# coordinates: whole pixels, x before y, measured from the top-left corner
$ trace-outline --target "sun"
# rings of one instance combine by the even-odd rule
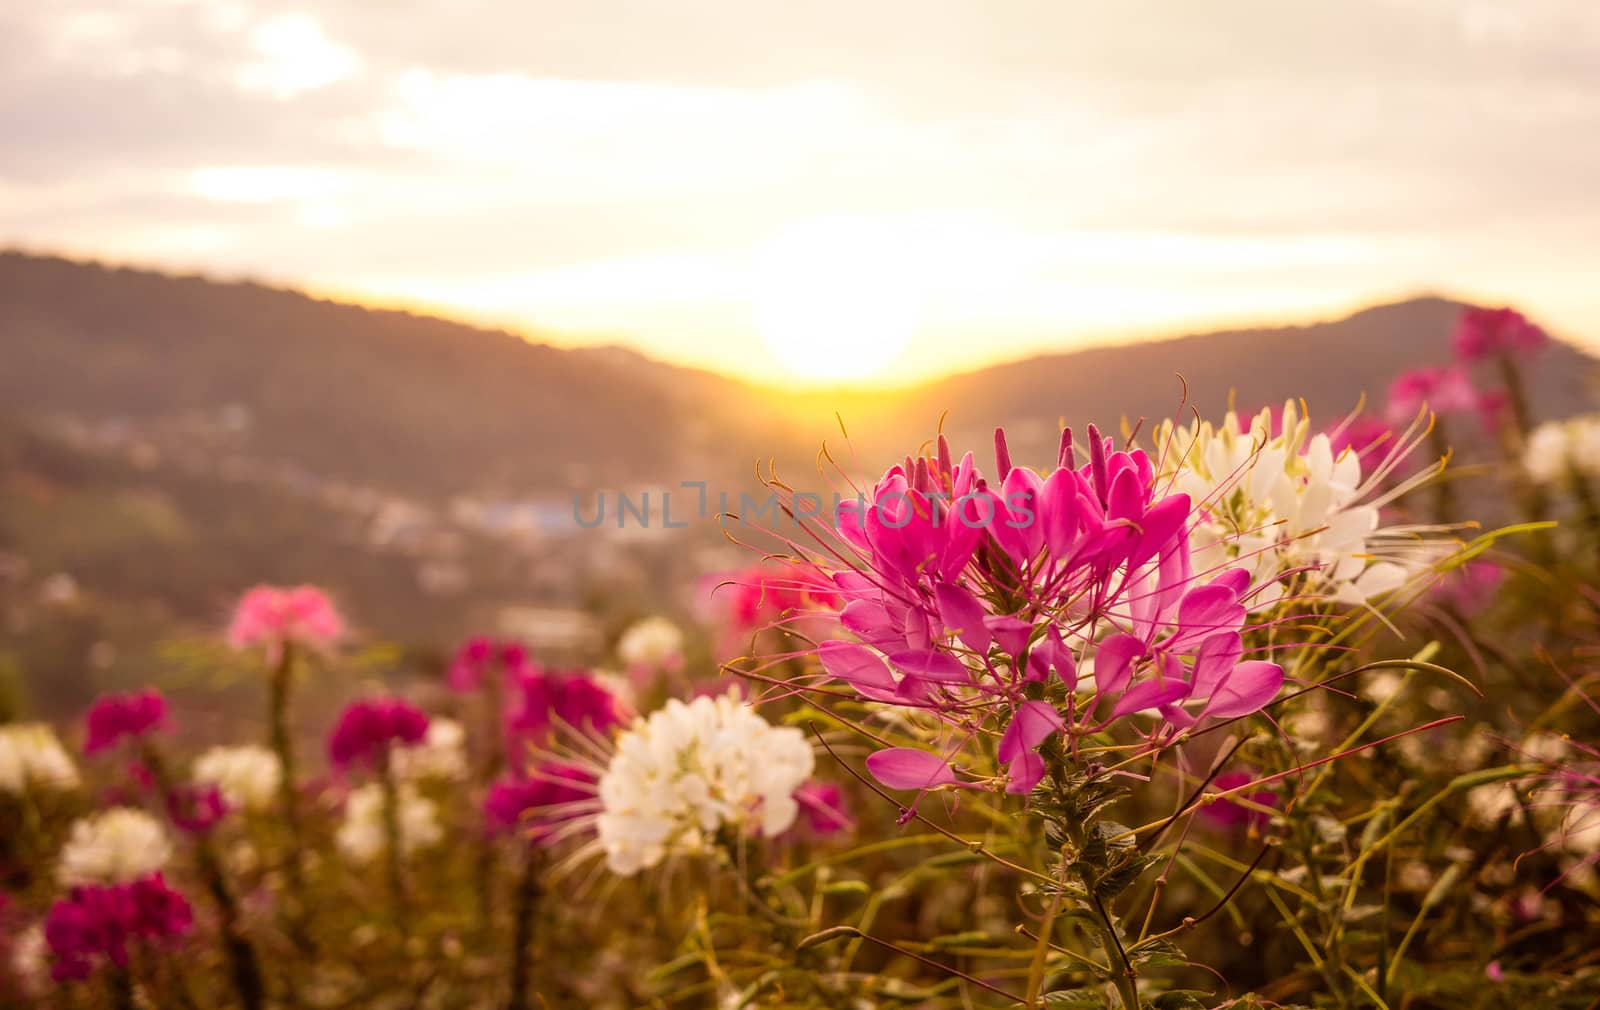
[[[814,219],[783,230],[757,251],[751,297],[756,328],[789,379],[816,383],[865,380],[884,373],[907,349],[922,320],[926,297],[914,246],[906,236],[878,222],[855,218]]]

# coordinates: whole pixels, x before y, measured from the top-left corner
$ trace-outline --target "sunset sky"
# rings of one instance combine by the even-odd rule
[[[1560,334],[1600,347],[1600,4],[1571,2],[1127,3],[771,2],[545,3],[214,0],[55,0],[0,5],[0,245],[288,283],[338,297],[420,306],[566,343],[617,342],[668,359],[762,379],[903,381],[1050,348],[1245,321],[1307,320],[1423,290],[1521,305]]]

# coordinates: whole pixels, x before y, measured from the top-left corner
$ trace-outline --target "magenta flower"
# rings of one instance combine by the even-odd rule
[[[87,886],[75,888],[68,897],[55,901],[45,921],[45,936],[54,958],[53,977],[58,981],[87,979],[94,968],[106,962],[123,969],[128,965],[130,944],[135,941],[164,941],[184,936],[192,926],[193,912],[185,897],[168,887],[160,873],[125,884],[112,886]]]
[[[1268,815],[1261,811],[1249,808],[1231,798],[1223,798],[1199,809],[1200,816],[1222,829],[1237,829],[1243,827],[1258,827],[1267,821]],[[1247,785],[1255,779],[1255,774],[1247,769],[1219,774],[1212,782],[1212,788],[1218,792],[1225,792]],[[1263,789],[1238,797],[1258,806],[1275,808],[1278,804],[1278,797],[1273,792]]]
[[[1428,594],[1433,599],[1452,606],[1464,617],[1470,617],[1488,608],[1495,600],[1505,580],[1507,574],[1504,567],[1492,561],[1479,559],[1446,572],[1429,589]]]
[[[807,832],[815,837],[825,837],[853,830],[856,822],[848,813],[843,792],[837,784],[814,781],[805,782],[793,795],[800,806]]]
[[[624,721],[624,710],[618,699],[585,671],[560,672],[528,669],[517,680],[519,698],[510,711],[507,727],[512,734],[536,746],[544,746],[550,742],[560,725],[583,731],[603,733]]]
[[[1070,430],[1064,433],[1057,469],[1047,474],[1012,465],[1003,432],[996,432],[997,483],[992,484],[978,472],[970,452],[957,464],[941,436],[936,457],[911,459],[891,469],[870,493],[839,509],[837,533],[848,567],[836,565],[832,577],[845,604],[838,620],[858,641],[826,641],[817,649],[825,674],[869,700],[932,711],[969,738],[975,732],[996,732],[1008,790],[1025,794],[1045,773],[1038,749],[1053,737],[1097,732],[1138,712],[1153,716],[1152,738],[1173,736],[1205,719],[1233,719],[1258,711],[1276,695],[1284,678],[1279,665],[1244,658],[1245,599],[1255,589],[1242,569],[1198,576],[1192,571],[1188,530],[1194,519],[1190,498],[1158,489],[1151,460],[1142,451],[1118,452],[1090,426],[1088,461],[1076,470]],[[909,748],[892,748],[870,756],[867,769],[885,786],[909,789],[961,784],[946,758]],[[1068,712],[1028,691],[1038,684],[1074,698]],[[1080,684],[1079,668],[1091,664],[1094,680]]]
[[[429,723],[428,716],[416,707],[399,698],[379,698],[352,703],[344,710],[329,740],[329,755],[334,765],[342,769],[358,763],[376,767],[380,765],[393,745],[411,746],[423,742]]]
[[[468,693],[477,690],[486,675],[497,668],[502,670],[505,677],[513,679],[529,671],[531,662],[525,647],[514,641],[498,642],[487,636],[478,636],[468,640],[457,651],[450,665],[447,679],[451,689],[460,693]]]
[[[167,702],[160,693],[152,689],[134,693],[103,695],[94,702],[86,717],[87,731],[85,754],[92,754],[114,746],[125,737],[141,737],[149,733],[165,728],[168,714]]]
[[[1468,308],[1461,313],[1453,339],[1453,346],[1458,357],[1464,361],[1473,362],[1496,356],[1512,354],[1530,354],[1543,348],[1549,341],[1548,335],[1539,327],[1528,320],[1519,312],[1508,307],[1496,308]]]
[[[1408,424],[1425,406],[1438,415],[1471,412],[1480,409],[1481,401],[1479,395],[1465,371],[1458,366],[1415,369],[1401,374],[1391,384],[1388,394],[1387,419],[1394,424]]]
[[[1347,450],[1356,453],[1363,474],[1369,474],[1376,470],[1381,462],[1395,449],[1397,441],[1394,432],[1389,425],[1380,419],[1365,415],[1359,415],[1345,422],[1329,432],[1331,450],[1336,459]]]
[[[229,812],[230,808],[216,785],[201,785],[185,784],[174,787],[166,797],[167,808],[171,820],[179,829],[192,834],[202,834],[208,831]]]
[[[274,662],[286,646],[293,645],[316,651],[327,651],[345,634],[345,621],[322,590],[312,586],[290,588],[261,585],[248,590],[238,603],[227,630],[227,640],[236,650],[262,646]]]
[[[491,832],[499,834],[525,828],[528,841],[539,845],[553,843],[559,825],[577,815],[573,805],[593,798],[595,779],[589,771],[573,765],[549,762],[536,766],[527,779],[506,778],[496,783],[490,790],[484,802],[485,823]]]

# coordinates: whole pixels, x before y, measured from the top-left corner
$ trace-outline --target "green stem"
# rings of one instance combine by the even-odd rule
[[[385,853],[388,884],[397,924],[404,933],[406,920],[407,903],[403,865],[403,838],[401,826],[400,792],[387,749],[382,758],[379,771],[383,795],[383,808],[382,812],[387,840]]]
[[[513,930],[511,976],[511,989],[506,1010],[528,1010],[528,993],[531,971],[531,950],[535,921],[539,905],[544,893],[541,880],[542,860],[538,851],[530,846],[524,857],[523,871],[517,894]]]
[[[304,870],[302,825],[299,817],[298,786],[293,742],[290,725],[290,698],[293,680],[294,658],[292,645],[285,641],[279,661],[272,672],[270,682],[269,721],[270,744],[280,764],[279,803],[288,836],[283,862],[287,880],[289,901],[285,903],[286,929],[291,938],[304,953],[311,954],[312,946],[306,926],[308,916]]]

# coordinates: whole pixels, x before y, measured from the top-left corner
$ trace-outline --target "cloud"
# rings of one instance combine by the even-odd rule
[[[928,326],[971,342],[987,312],[1000,331],[982,333],[986,351],[1114,328],[1120,298],[1124,328],[1301,304],[1307,311],[1423,285],[1527,299],[1569,327],[1600,329],[1600,298],[1573,279],[1596,268],[1600,211],[1590,194],[1600,163],[1600,9],[1578,0],[1501,4],[1367,0],[1332,7],[1239,0],[1214,5],[1030,3],[737,4],[703,0],[658,5],[609,0],[573,5],[411,0],[400,17],[360,0],[62,0],[0,10],[0,239],[311,283],[324,289],[423,298],[533,324],[632,332],[643,346],[691,358],[708,325],[750,339],[739,276],[764,242],[808,221],[855,214],[911,230],[935,252],[944,313]]]

